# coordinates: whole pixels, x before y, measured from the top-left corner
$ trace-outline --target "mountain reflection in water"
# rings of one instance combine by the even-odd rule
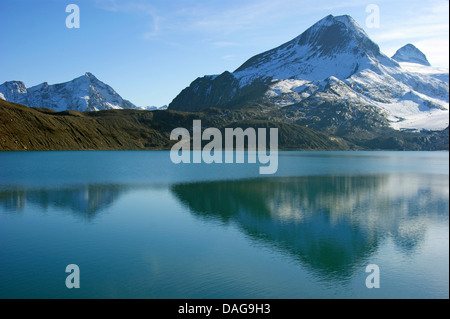
[[[253,240],[265,243],[288,254],[326,279],[345,279],[352,275],[352,270],[361,265],[370,256],[375,253],[381,241],[388,237],[392,238],[401,253],[412,255],[424,239],[427,231],[426,219],[449,213],[448,180],[446,176],[396,175],[376,175],[374,176],[325,176],[301,177],[196,183],[172,185],[172,191],[191,212],[202,219],[236,225]]]
[[[0,191],[0,205],[6,212],[19,212],[23,211],[27,204],[39,205],[44,211],[50,208],[72,213],[89,221],[93,219],[99,213],[108,207],[110,207],[119,196],[128,189],[128,187],[116,185],[94,185],[82,185],[63,188],[51,189],[34,189],[18,188],[6,191]]]
[[[168,187],[173,195],[195,216],[203,221],[235,226],[251,240],[287,255],[324,279],[344,280],[350,278],[356,268],[366,264],[368,259],[375,254],[381,243],[388,238],[392,240],[400,253],[413,255],[426,237],[429,219],[448,219],[449,203],[449,183],[446,175],[389,174],[383,175],[292,177],[268,178],[245,180],[180,183],[157,187]],[[125,193],[137,190],[152,191],[156,185],[121,185],[109,184],[101,185],[91,184],[52,189],[34,189],[20,188],[0,191],[0,206],[6,212],[22,212],[27,204],[38,205],[45,211],[50,208],[80,217],[89,222],[115,203]]]

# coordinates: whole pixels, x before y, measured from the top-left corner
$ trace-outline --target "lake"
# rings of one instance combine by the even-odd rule
[[[165,151],[130,152],[0,152],[0,298],[239,298],[288,298],[449,298],[449,152],[279,152],[279,171],[274,176],[260,176],[257,164],[173,164]],[[66,288],[66,267],[74,263],[80,268],[80,289]],[[380,288],[369,289],[366,285],[367,265],[378,265]]]

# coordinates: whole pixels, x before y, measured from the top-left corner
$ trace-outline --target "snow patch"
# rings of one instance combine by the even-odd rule
[[[449,83],[449,69],[445,68],[434,67],[430,66],[426,66],[414,63],[404,62],[402,62],[398,64],[400,64],[401,68],[407,72],[426,76],[433,77],[444,82]]]

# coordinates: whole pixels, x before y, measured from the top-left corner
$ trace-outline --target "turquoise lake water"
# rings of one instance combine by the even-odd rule
[[[278,174],[271,176],[259,176],[259,164],[172,164],[169,152],[0,152],[0,298],[289,298],[449,298],[449,152],[280,152]],[[77,264],[80,270],[80,289],[68,289],[65,284],[68,264]],[[366,266],[376,264],[380,270],[380,289],[366,288]]]

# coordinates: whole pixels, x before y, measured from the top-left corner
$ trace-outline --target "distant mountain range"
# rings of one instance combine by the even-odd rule
[[[336,133],[343,126],[359,127],[365,129],[380,127],[391,127],[398,130],[443,130],[449,126],[449,76],[448,69],[431,68],[425,55],[411,44],[401,48],[391,59],[383,54],[378,46],[350,16],[336,16],[329,15],[315,24],[298,37],[276,48],[253,57],[232,73],[226,72],[220,75],[205,76],[197,79],[177,96],[169,106],[170,110],[196,111],[211,107],[226,109],[257,107],[264,109],[270,117]]]
[[[122,98],[113,88],[99,80],[92,74],[88,72],[84,75],[73,80],[65,83],[50,85],[46,82],[33,87],[27,88],[23,82],[19,81],[11,81],[3,83],[0,87],[0,98],[10,102],[17,103],[31,107],[43,107],[59,111],[73,110],[82,112],[89,111],[96,111],[112,109],[125,109],[156,110],[160,108],[154,106],[142,107],[138,107],[129,101]]]
[[[232,73],[227,71],[219,75],[208,75],[195,80],[177,96],[168,107],[139,107],[124,99],[112,88],[89,73],[65,83],[51,85],[45,83],[28,88],[20,81],[5,82],[0,87],[0,135],[0,150],[97,149],[168,149],[172,143],[169,138],[172,128],[181,127],[192,128],[192,119],[201,119],[203,124],[222,129],[226,127],[278,127],[280,131],[280,145],[282,149],[321,150],[377,149],[396,150],[449,150],[449,70],[432,67],[424,54],[411,43],[401,48],[391,58],[382,53],[379,47],[350,16],[336,16],[329,15],[292,40],[276,48],[252,57]],[[25,109],[13,103],[41,109]],[[165,112],[141,112],[148,111],[165,110]]]

